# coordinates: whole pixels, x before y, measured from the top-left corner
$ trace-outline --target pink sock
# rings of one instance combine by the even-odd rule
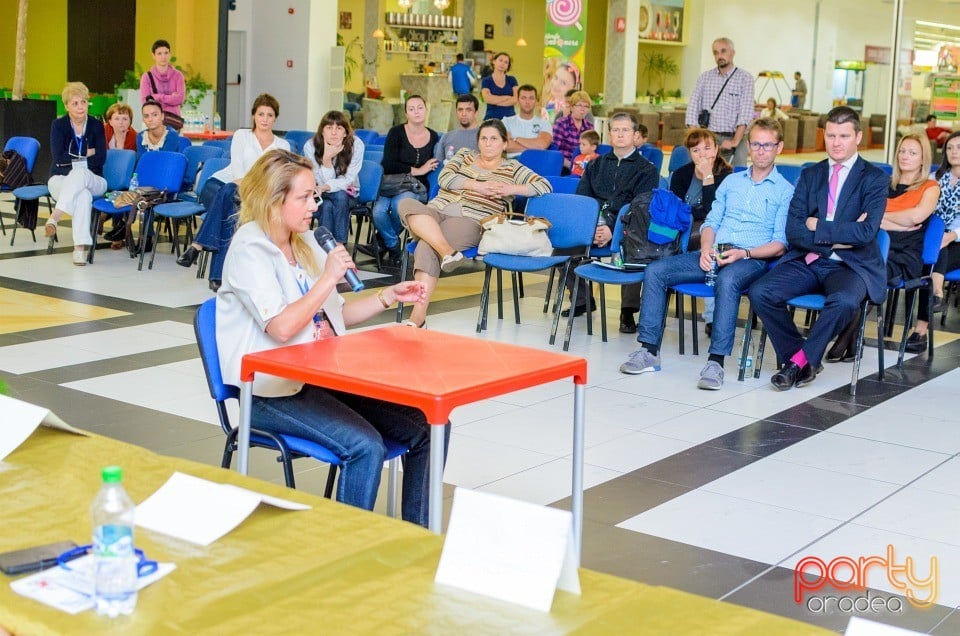
[[[793,355],[790,359],[790,361],[795,363],[798,367],[803,368],[808,364],[807,358],[803,350],[801,349]]]

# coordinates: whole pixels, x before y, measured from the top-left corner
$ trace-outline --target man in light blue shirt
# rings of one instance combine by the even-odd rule
[[[763,118],[753,122],[748,133],[751,168],[727,177],[717,190],[714,203],[701,230],[701,250],[677,255],[650,264],[645,271],[637,339],[641,345],[620,368],[621,373],[638,374],[660,370],[659,348],[662,338],[668,287],[681,283],[704,283],[715,262],[718,268],[714,289],[716,303],[708,362],[701,371],[698,388],[715,391],[722,387],[724,358],[732,352],[741,293],[766,272],[768,262],[784,253],[787,245],[785,230],[789,206],[794,188],[775,168],[774,163],[783,146],[782,128],[775,119]]]
[[[454,96],[458,95],[467,94],[471,92],[473,85],[476,81],[476,77],[470,67],[464,61],[464,54],[458,53],[456,57],[456,64],[450,67],[449,74],[452,89]]]

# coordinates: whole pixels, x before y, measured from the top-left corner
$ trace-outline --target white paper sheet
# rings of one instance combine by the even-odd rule
[[[859,617],[852,617],[845,632],[845,636],[921,636],[921,632],[915,631],[867,620]]]
[[[68,425],[47,409],[0,394],[0,462],[15,450],[41,425],[77,434],[84,435],[84,433]]]
[[[135,516],[136,525],[196,544],[206,546],[233,530],[252,513],[261,502],[289,510],[307,510],[310,506],[264,495],[253,491],[227,484],[221,484],[181,473],[175,472],[161,488],[137,506]]]
[[[556,587],[578,594],[580,589],[573,542],[573,520],[570,512],[523,502],[487,493],[457,488],[443,549],[435,580],[441,583],[546,612],[550,610]]]
[[[90,572],[93,562],[92,554],[69,562],[69,570],[59,567],[54,567],[11,582],[11,588],[19,594],[71,614],[76,614],[94,607],[92,577]],[[157,571],[147,576],[138,578],[138,590],[141,590],[170,573],[177,567],[173,563],[159,563]]]

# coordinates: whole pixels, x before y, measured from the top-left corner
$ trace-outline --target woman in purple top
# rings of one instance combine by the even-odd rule
[[[492,61],[493,67],[493,73],[482,80],[481,85],[481,91],[483,98],[487,105],[485,119],[499,119],[515,115],[514,107],[517,103],[518,82],[515,77],[507,74],[511,67],[511,59],[509,54],[505,52],[495,54]]]
[[[570,108],[570,114],[558,118],[553,124],[553,142],[564,155],[564,167],[569,170],[573,159],[579,152],[579,144],[580,134],[585,131],[594,129],[593,125],[586,117],[590,110],[591,101],[589,94],[584,91],[579,91],[571,95],[568,101]]]
[[[163,111],[180,115],[180,108],[185,98],[185,81],[181,72],[170,65],[171,55],[169,42],[161,39],[154,42],[152,46],[152,53],[156,64],[141,76],[140,88],[141,102],[145,103],[151,97],[161,104]]]

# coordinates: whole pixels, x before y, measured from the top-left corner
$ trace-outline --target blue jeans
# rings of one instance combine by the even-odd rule
[[[210,265],[209,279],[218,281],[222,280],[222,271],[227,251],[236,228],[236,217],[239,207],[238,188],[236,184],[232,182],[220,187],[207,209],[202,223],[194,239],[196,243],[212,253]]]
[[[426,195],[419,196],[411,192],[403,192],[391,198],[379,196],[372,209],[373,224],[387,248],[395,248],[399,242],[399,235],[402,230],[402,224],[397,210],[399,201],[408,198],[414,198],[426,203]]]
[[[319,208],[313,215],[318,219],[320,224],[330,230],[337,242],[343,244],[347,242],[349,230],[350,208],[354,201],[346,191],[340,191],[326,192],[322,193]]]
[[[343,459],[337,489],[336,501],[369,510],[373,509],[380,481],[386,450],[382,435],[409,447],[409,452],[403,455],[402,500],[401,513],[404,520],[428,527],[428,511],[430,426],[422,412],[414,408],[356,395],[305,385],[299,393],[288,397],[265,398],[254,396],[252,403],[252,421],[255,429],[297,436],[323,445]],[[448,446],[450,426],[445,426],[444,457]]]
[[[637,338],[638,342],[648,343],[659,347],[661,343],[666,312],[667,287],[680,283],[705,283],[705,272],[699,267],[700,251],[672,256],[652,263],[645,270]],[[741,292],[766,272],[766,262],[759,259],[743,259],[720,268],[714,289],[714,294],[716,305],[709,354],[730,355],[735,341],[735,331]]]

